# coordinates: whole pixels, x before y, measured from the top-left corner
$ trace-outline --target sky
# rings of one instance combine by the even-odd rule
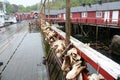
[[[40,3],[41,0],[6,0],[11,3],[9,4],[13,4],[22,5],[26,7],[26,6],[30,6],[36,4],[36,3]],[[4,1],[5,0],[0,0],[0,1]]]

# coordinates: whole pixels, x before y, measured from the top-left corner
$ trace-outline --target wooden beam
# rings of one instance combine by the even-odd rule
[[[48,1],[48,20],[50,17],[50,4],[49,0]]]
[[[42,6],[40,11],[42,12],[44,8],[44,13],[45,11],[45,6],[46,0],[44,0],[44,2]]]
[[[98,47],[97,48],[98,39],[98,29],[99,29],[97,25],[96,26],[96,50]]]
[[[70,0],[66,0],[66,46],[69,45],[70,41],[70,34],[71,36],[70,27],[70,8],[71,8],[70,4]]]

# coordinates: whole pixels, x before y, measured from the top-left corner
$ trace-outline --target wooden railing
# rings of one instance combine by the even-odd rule
[[[106,25],[118,26],[120,29],[120,19],[116,20],[117,19],[106,19],[106,20],[103,18],[71,18],[71,22],[74,23],[81,23],[86,24],[90,25],[89,24],[95,25],[99,25],[108,26]],[[51,19],[46,18],[46,20],[54,21],[59,22],[64,22],[66,21],[62,18],[49,18]]]
[[[88,46],[84,45],[85,44],[76,39],[72,37],[70,38],[71,42],[74,46],[75,47],[77,48],[79,52],[78,54],[87,62],[97,71],[104,76],[105,80],[118,80],[116,79],[120,80],[118,78],[120,74],[120,65],[108,58],[97,51],[93,49]],[[66,34],[62,31],[53,26],[52,25],[52,29],[58,33],[58,34],[64,38],[65,38],[65,36]],[[83,79],[86,80],[88,79]]]

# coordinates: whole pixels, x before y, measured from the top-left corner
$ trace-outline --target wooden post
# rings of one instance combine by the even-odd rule
[[[98,26],[96,24],[96,49],[97,49],[98,37]]]
[[[66,46],[68,46],[70,42],[70,33],[71,35],[70,31],[70,27],[71,29],[70,24],[70,0],[66,0]]]
[[[41,10],[42,8],[42,4],[43,0],[41,0],[40,7]]]
[[[49,0],[48,1],[48,20],[50,17],[50,4]]]
[[[45,14],[45,6],[46,0],[44,0],[44,3],[43,0],[41,0],[41,4],[40,13],[40,28],[41,26],[41,18],[44,18],[43,14],[44,16]],[[42,5],[42,3],[43,3],[43,4]]]
[[[40,25],[39,25],[41,29],[41,15],[42,11],[41,13],[42,9],[41,11],[42,7],[42,0],[41,0],[40,5],[40,14],[39,12],[40,16],[39,14]]]
[[[44,9],[45,10],[45,6],[46,0],[44,0],[44,2],[41,8],[41,13],[43,10]],[[41,0],[41,2],[42,2],[42,1]],[[45,11],[44,11],[44,12],[45,12]]]
[[[45,14],[45,4],[44,2],[43,6],[44,16]]]
[[[48,21],[50,24],[51,26],[50,17],[50,1],[48,0]]]

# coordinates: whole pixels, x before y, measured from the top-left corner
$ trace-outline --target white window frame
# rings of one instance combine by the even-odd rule
[[[64,12],[63,17],[65,21],[66,19],[66,14]]]
[[[72,18],[72,13],[70,13],[70,18]]]
[[[102,11],[97,11],[96,14],[97,19],[98,18],[102,18]]]
[[[119,18],[119,11],[112,11],[112,22],[118,22]]]
[[[82,12],[82,17],[85,18],[87,17],[87,12]]]

